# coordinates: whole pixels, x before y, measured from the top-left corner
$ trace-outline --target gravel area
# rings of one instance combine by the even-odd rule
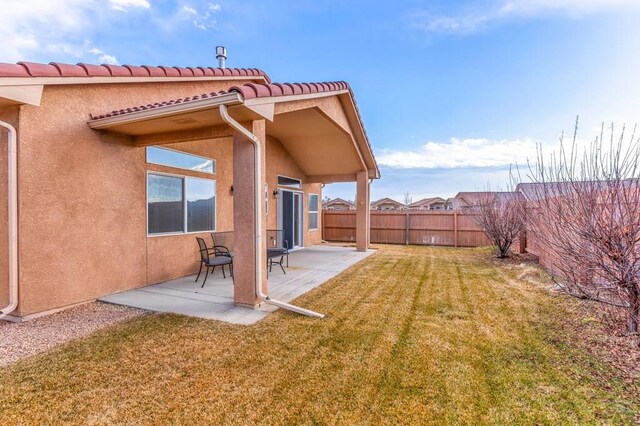
[[[0,320],[0,367],[5,366],[26,357],[43,352],[69,341],[86,336],[97,330],[120,322],[125,320],[147,314],[147,311],[99,302],[93,302],[22,323],[13,323]]]

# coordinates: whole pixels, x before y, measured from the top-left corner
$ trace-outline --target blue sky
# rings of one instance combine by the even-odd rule
[[[586,140],[596,137],[600,123],[636,124],[640,107],[640,37],[636,36],[640,7],[639,0],[559,0],[391,1],[387,2],[339,1],[77,0],[0,0],[0,61],[14,62],[19,60],[193,66],[215,64],[214,47],[220,43],[229,49],[228,66],[263,68],[276,81],[320,81],[345,80],[351,83],[384,177],[373,185],[373,198],[390,197],[401,199],[407,190],[414,200],[427,196],[450,196],[461,190],[474,190],[506,184],[509,164],[533,158],[537,143],[552,151],[562,130],[571,132],[576,115],[580,115],[580,137]],[[327,185],[325,195],[354,198],[354,184]]]

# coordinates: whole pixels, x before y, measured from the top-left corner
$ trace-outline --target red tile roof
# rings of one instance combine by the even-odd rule
[[[233,68],[189,67],[185,68],[160,66],[104,65],[97,65],[80,63],[76,65],[52,62],[48,64],[29,62],[19,62],[15,64],[9,63],[0,63],[0,77],[132,77],[206,77],[223,76],[240,77],[244,76],[253,77],[263,77],[270,83],[270,79],[264,71],[254,68]]]
[[[173,105],[191,102],[214,97],[231,93],[238,93],[242,95],[245,100],[264,97],[274,97],[318,93],[333,92],[345,90],[351,90],[347,82],[330,82],[328,83],[282,83],[256,84],[250,83],[239,86],[234,86],[226,91],[213,92],[180,99],[170,100],[113,111],[112,112],[92,117],[93,120],[123,115],[141,111],[165,107]]]

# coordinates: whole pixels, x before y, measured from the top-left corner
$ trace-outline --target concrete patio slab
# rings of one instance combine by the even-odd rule
[[[109,303],[128,306],[158,312],[167,312],[208,319],[214,319],[236,324],[253,324],[279,308],[266,304],[256,310],[235,306],[233,299],[233,289],[231,277],[223,278],[222,271],[218,269],[214,274],[209,276],[203,289],[201,286],[203,277],[195,283],[196,274],[137,289],[106,296],[98,300]],[[284,275],[277,265],[272,269],[268,279],[270,297],[287,303],[322,284],[351,266],[371,255],[374,251],[358,252],[353,248],[324,245],[318,245],[291,252],[289,259],[289,266]]]

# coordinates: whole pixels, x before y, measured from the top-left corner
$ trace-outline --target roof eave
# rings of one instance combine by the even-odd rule
[[[110,127],[134,123],[151,119],[161,118],[173,115],[204,110],[221,105],[237,105],[242,103],[242,98],[240,94],[232,92],[227,94],[204,99],[145,110],[132,112],[125,114],[90,120],[87,122],[90,128],[98,130],[110,128]]]

